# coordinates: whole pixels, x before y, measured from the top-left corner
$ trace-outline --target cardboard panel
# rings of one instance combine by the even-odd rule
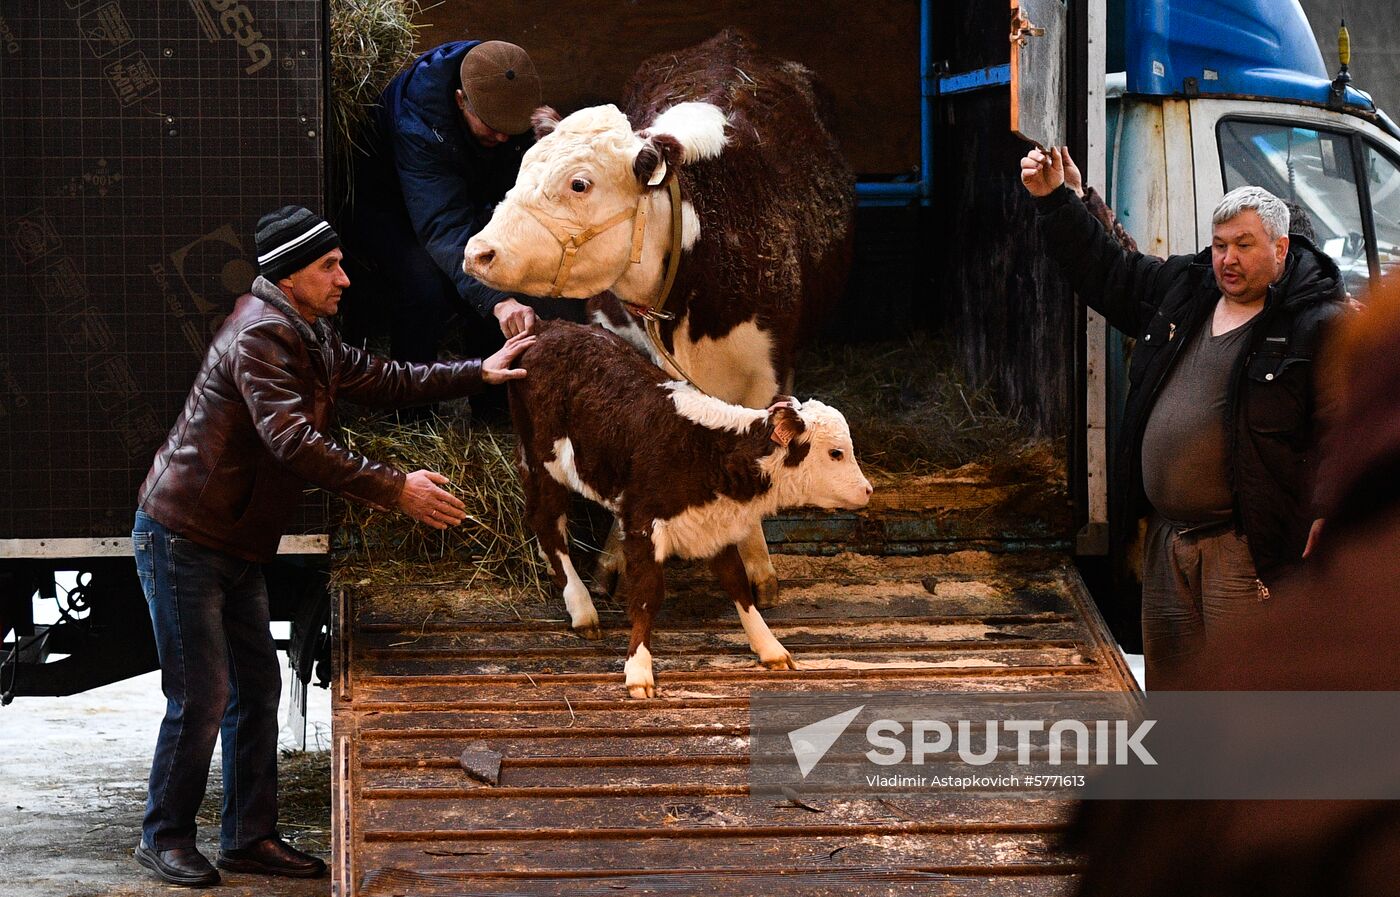
[[[318,209],[323,201],[323,4],[316,0],[16,0],[4,3],[0,34],[0,297],[0,538],[107,536],[129,531],[139,482],[183,403],[213,331],[254,277],[253,226],[261,213],[293,201]],[[325,502],[308,505],[301,529],[324,527]]]

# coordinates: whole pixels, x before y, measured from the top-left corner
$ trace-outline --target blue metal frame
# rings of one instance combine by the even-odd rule
[[[856,187],[857,200],[860,206],[906,206],[916,203],[927,205],[931,199],[933,167],[932,151],[934,102],[938,97],[994,87],[1010,85],[1010,63],[954,75],[943,75],[935,71],[932,55],[933,0],[920,0],[921,143],[920,172],[918,181],[880,182],[857,182]]]

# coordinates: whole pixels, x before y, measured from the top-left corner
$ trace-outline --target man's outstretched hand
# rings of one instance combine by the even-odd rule
[[[516,357],[535,343],[537,337],[527,332],[522,332],[509,338],[501,348],[482,362],[482,378],[485,383],[495,385],[511,380],[524,378],[527,373],[524,369],[511,367]]]
[[[441,487],[450,484],[448,478],[436,472],[425,470],[419,470],[408,474],[397,504],[399,510],[414,519],[440,530],[459,524],[465,519],[466,508],[463,502]]]
[[[1021,178],[1024,186],[1031,195],[1037,197],[1047,196],[1065,182],[1065,173],[1063,153],[1058,147],[1045,151],[1037,148],[1031,150],[1021,161]]]

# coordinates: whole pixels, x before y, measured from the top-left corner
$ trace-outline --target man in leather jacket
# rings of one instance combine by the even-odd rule
[[[1332,321],[1346,309],[1338,266],[1302,236],[1288,237],[1289,214],[1282,201],[1257,187],[1242,187],[1225,196],[1213,214],[1213,246],[1197,254],[1160,259],[1122,248],[1065,185],[1063,152],[1033,150],[1021,162],[1021,178],[1034,200],[1047,254],[1057,261],[1078,294],[1115,327],[1135,339],[1110,509],[1115,547],[1126,546],[1140,516],[1150,514],[1143,561],[1143,632],[1148,682],[1159,687],[1217,631],[1260,613],[1273,587],[1298,564],[1321,526],[1312,499],[1320,416],[1312,364]]]
[[[155,748],[138,862],[169,883],[203,887],[219,881],[219,874],[195,847],[196,821],[216,737],[222,734],[224,799],[218,866],[234,871],[303,877],[322,875],[325,863],[290,847],[277,835],[276,750],[280,678],[261,563],[271,560],[307,482],[376,507],[392,508],[439,530],[463,522],[465,508],[442,475],[424,469],[406,473],[342,447],[329,433],[335,400],[344,397],[365,405],[390,407],[461,396],[526,374],[509,366],[535,339],[521,333],[488,359],[426,365],[388,362],[344,344],[328,323],[347,284],[338,237],[325,221],[302,207],[288,206],[261,218],[256,237],[260,274],[217,332],[182,410],[140,489],[133,538],[137,570],[151,613],[168,707]]]

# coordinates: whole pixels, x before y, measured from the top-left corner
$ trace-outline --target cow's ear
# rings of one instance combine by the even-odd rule
[[[669,169],[678,163],[684,151],[678,140],[669,134],[658,134],[646,137],[634,160],[633,169],[639,183],[645,186],[657,186],[663,182]]]
[[[546,105],[536,109],[531,118],[535,139],[539,140],[550,134],[560,122],[560,117],[554,108]]]
[[[785,447],[805,430],[805,424],[800,416],[792,407],[785,405],[778,405],[770,412],[770,422],[772,426],[771,438],[774,443]]]

